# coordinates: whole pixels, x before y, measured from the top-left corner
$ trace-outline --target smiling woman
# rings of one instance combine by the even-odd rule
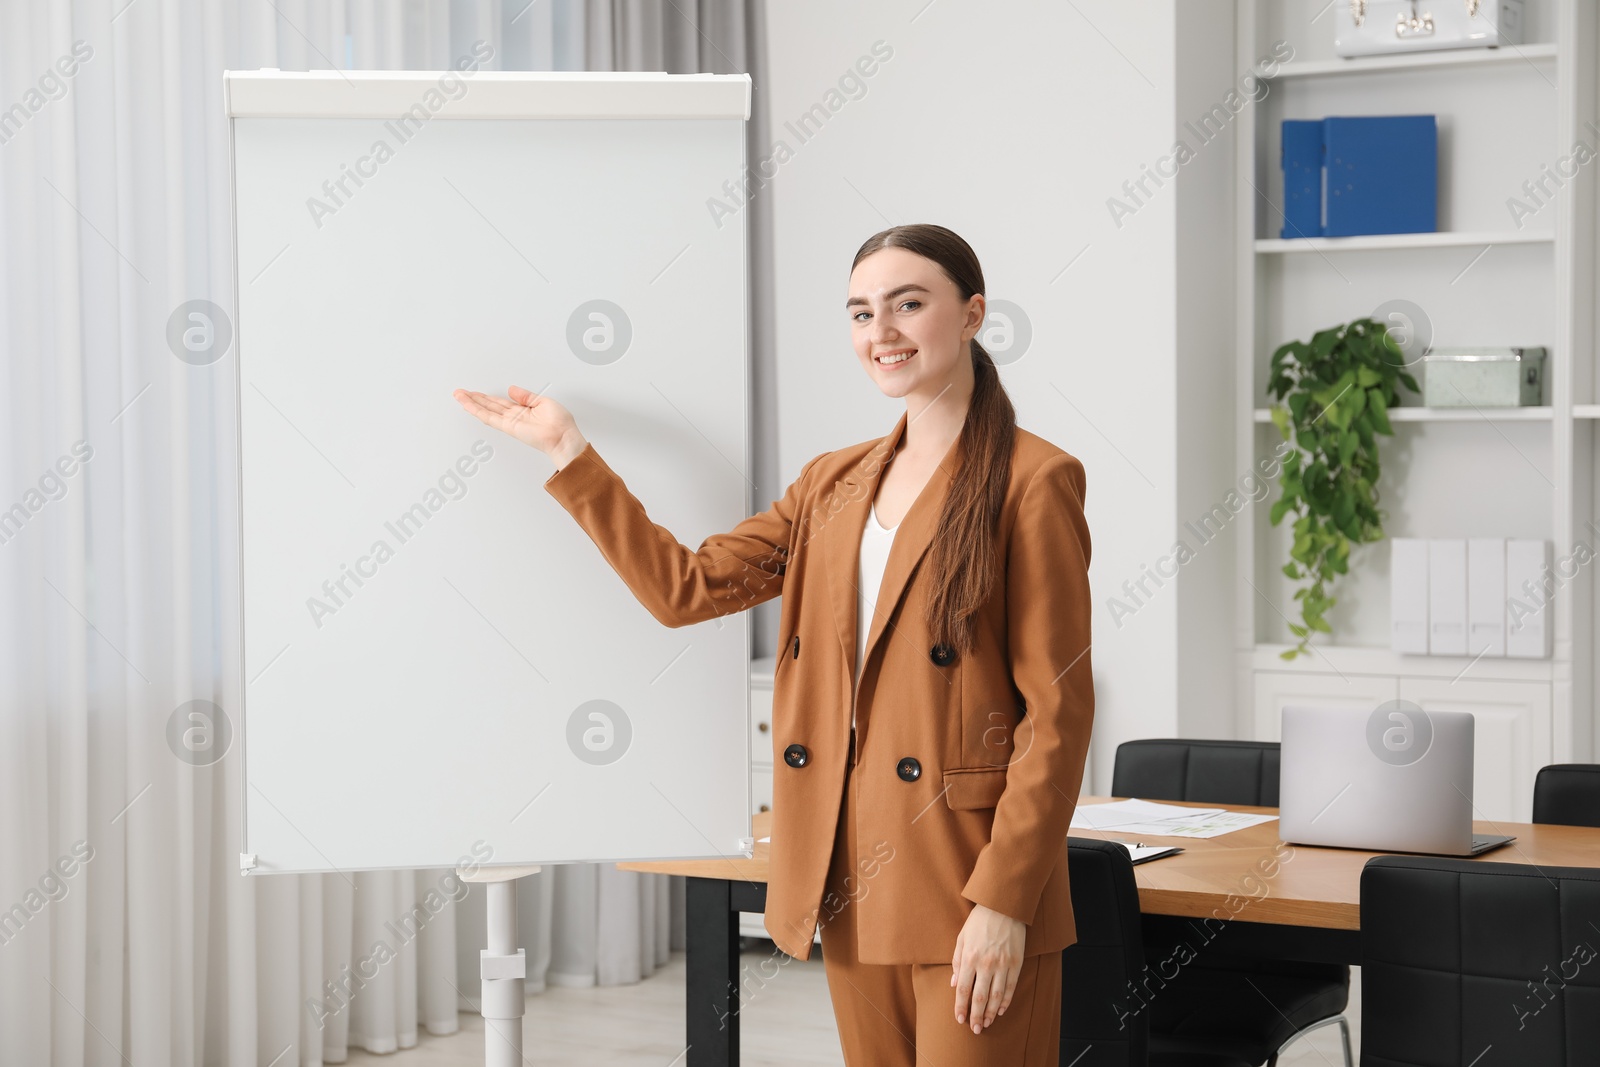
[[[772,507],[690,550],[654,521],[560,403],[515,386],[505,398],[457,390],[466,411],[548,454],[557,467],[544,487],[573,516],[639,601],[665,626],[688,626],[782,596],[771,735],[775,779],[765,927],[783,953],[807,960],[817,931],[845,1058],[850,1063],[1055,1065],[1060,1047],[1061,950],[1077,938],[1067,878],[1066,836],[1082,780],[1094,705],[1090,656],[1089,539],[1081,462],[1018,425],[992,358],[976,340],[987,310],[983,276],[971,247],[944,226],[910,224],[877,233],[854,256],[846,301],[853,347],[867,377],[885,395],[905,400],[905,412],[887,435],[816,455]],[[869,892],[862,892],[862,860],[877,856]]]
[[[1013,459],[1026,460],[1030,435],[1019,429],[993,360],[975,338],[987,315],[983,275],[970,245],[944,226],[916,225],[891,228],[871,237],[855,255],[847,304],[856,355],[883,394],[906,399],[905,436],[876,489],[873,514],[887,527],[916,515],[928,485],[947,486],[931,550],[922,620],[933,643],[930,658],[939,668],[960,660],[976,674],[996,644],[1013,652],[1011,668],[978,690],[1019,694],[1034,687],[1015,668],[1015,654],[1026,646],[1009,621],[1022,605],[1007,603],[1008,625],[987,633],[985,608],[1010,598],[1010,582],[1025,572],[1022,508],[1011,487],[1030,487],[1043,476],[1037,467],[1019,480]],[[1060,1035],[1060,954],[1040,949],[1052,936],[1045,909],[1015,849],[1030,847],[1049,857],[1060,844],[1053,817],[1044,837],[1007,824],[1060,807],[1060,782],[1081,779],[1093,693],[1086,676],[1079,691],[1082,735],[1029,768],[1037,772],[1056,762],[1048,781],[1008,772],[1041,736],[1060,728],[1046,703],[1024,718],[1018,709],[963,708],[961,718],[982,736],[938,765],[950,819],[975,819],[944,849],[909,851],[915,866],[947,868],[966,904],[947,962],[901,962],[872,929],[871,905],[822,930],[824,960],[848,1060],[888,1061],[909,1032],[916,1034],[916,1050],[937,1062],[1034,1062],[1052,1062]],[[858,654],[851,751],[858,749],[855,733],[870,723],[875,692],[881,692],[879,731],[901,731],[922,704],[894,685],[871,686],[866,675],[873,647],[864,641]],[[849,766],[827,885],[846,872],[863,815],[856,812],[854,761]],[[1087,588],[1073,574],[1054,578],[1074,605],[1057,618],[1087,613]],[[879,613],[867,589],[878,579],[888,587],[900,577],[863,568],[859,582],[877,634]],[[886,878],[882,908],[913,909],[909,886]],[[922,760],[906,756],[894,769],[904,782],[922,778]],[[1073,520],[1078,558],[1087,566],[1089,539],[1080,512]],[[1081,466],[1073,466],[1072,506],[1082,509]],[[950,1017],[982,1040],[963,1041],[947,1027]],[[1031,904],[1011,892],[1018,877],[1030,887]],[[1088,649],[1086,615],[1077,650]],[[1074,666],[1063,652],[1055,674]],[[1044,590],[1033,585],[1026,595],[1046,599]],[[1000,1021],[1014,1002],[1022,1009]],[[1016,559],[1010,575],[1001,560]]]

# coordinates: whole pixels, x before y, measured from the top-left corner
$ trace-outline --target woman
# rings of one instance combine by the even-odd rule
[[[855,351],[864,371],[885,395],[906,400],[906,410],[888,436],[815,456],[772,508],[690,550],[655,523],[557,402],[513,386],[508,398],[457,390],[460,404],[486,423],[546,452],[558,467],[544,486],[574,516],[643,605],[666,625],[689,625],[783,595],[773,706],[775,782],[766,928],[782,951],[805,960],[820,926],[824,963],[847,1065],[1057,1064],[1062,950],[1075,940],[1064,845],[1081,780],[1091,727],[1089,536],[1083,511],[1084,471],[1077,458],[1018,426],[992,359],[975,339],[987,312],[981,268],[967,243],[943,226],[913,225],[888,228],[865,242],[853,261],[846,307]]]

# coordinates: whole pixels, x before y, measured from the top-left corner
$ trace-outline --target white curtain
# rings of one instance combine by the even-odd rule
[[[447,1034],[476,1002],[483,899],[442,870],[242,878],[237,870],[242,791],[237,739],[238,652],[233,359],[197,367],[174,356],[168,322],[184,302],[204,298],[231,310],[230,225],[220,72],[226,68],[446,68],[480,41],[493,48],[489,69],[644,69],[679,73],[748,71],[758,33],[756,0],[0,0],[0,819],[0,1065],[285,1065],[343,1061],[350,1045],[383,1052],[415,1045],[419,1026]],[[605,864],[552,867],[518,885],[530,993],[552,984],[630,983],[650,974],[681,939],[681,881],[619,872]],[[757,262],[757,382],[769,381],[765,265]]]

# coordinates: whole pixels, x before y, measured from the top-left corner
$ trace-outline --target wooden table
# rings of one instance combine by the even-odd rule
[[[1361,869],[1369,859],[1385,853],[1282,844],[1276,820],[1207,840],[1138,836],[1140,843],[1181,845],[1184,853],[1135,866],[1141,909],[1151,930],[1208,919],[1226,920],[1218,939],[1232,953],[1349,964],[1359,963],[1359,894]],[[618,863],[618,869],[687,876],[686,1025],[689,1067],[735,1067],[739,1062],[739,912],[764,912],[770,844],[758,841],[751,858]],[[1515,841],[1477,857],[1478,861],[1588,867],[1600,867],[1600,828],[1477,821],[1476,833],[1515,836]],[[1070,836],[1132,841],[1134,834],[1073,829]],[[771,813],[753,815],[754,837],[770,835]],[[1228,805],[1228,810],[1276,814],[1275,808]],[[1085,796],[1079,802],[1086,805],[1114,798]]]

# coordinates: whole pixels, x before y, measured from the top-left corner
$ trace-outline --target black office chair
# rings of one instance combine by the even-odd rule
[[[1280,746],[1275,742],[1202,740],[1194,739],[1145,739],[1125,742],[1118,747],[1113,770],[1112,795],[1154,800],[1180,800],[1216,804],[1231,804],[1275,807],[1279,806]]]
[[[1339,1027],[1346,1067],[1354,1067],[1348,1020],[1343,1014],[1349,1000],[1350,972],[1348,966],[1290,961],[1266,961],[1229,955],[1222,944],[1207,947],[1199,960],[1179,970],[1175,979],[1151,1002],[1151,1047],[1158,1052],[1179,1043],[1191,1049],[1201,1043],[1254,1064],[1275,1064],[1283,1049],[1312,1030],[1328,1026]],[[1111,791],[1114,796],[1230,805],[1279,806],[1280,746],[1275,742],[1172,739],[1126,741],[1116,750]],[[1152,934],[1146,953],[1161,959],[1170,959],[1176,946]]]
[[[1361,876],[1362,1061],[1400,1067],[1445,1062],[1492,1067],[1499,1065],[1594,1065],[1600,1042],[1600,961],[1594,958],[1600,935],[1600,870],[1416,856],[1380,856],[1366,863]]]
[[[1250,1067],[1246,1060],[1215,1052],[1172,1049],[1153,1055],[1149,1049],[1149,1001],[1140,994],[1148,986],[1138,898],[1132,865],[1125,848],[1114,842],[1068,837],[1070,886],[1078,941],[1063,951],[1061,1042],[1059,1064],[1068,1067]]]
[[[1543,767],[1535,780],[1532,821],[1538,823],[1600,827],[1600,764],[1559,764]]]

